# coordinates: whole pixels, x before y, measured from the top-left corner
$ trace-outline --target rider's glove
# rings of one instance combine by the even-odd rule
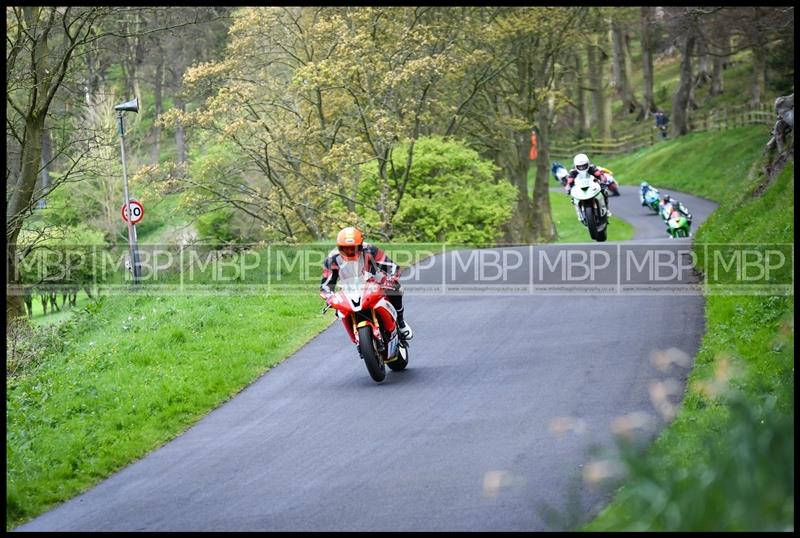
[[[320,296],[324,299],[326,303],[329,303],[331,298],[334,294],[331,292],[320,291]]]

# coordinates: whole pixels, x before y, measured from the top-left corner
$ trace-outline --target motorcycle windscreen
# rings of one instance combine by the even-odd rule
[[[339,280],[341,287],[348,299],[356,303],[360,302],[361,297],[365,281],[364,276],[364,265],[363,256],[359,256],[357,260],[351,261],[343,261],[339,267]]]
[[[584,190],[590,187],[594,179],[594,177],[585,172],[579,172],[575,179],[575,185]]]

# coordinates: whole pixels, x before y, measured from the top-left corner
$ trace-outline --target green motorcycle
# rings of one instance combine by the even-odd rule
[[[686,216],[674,209],[666,221],[668,234],[673,238],[686,237],[690,237],[691,233],[690,232],[691,223]]]

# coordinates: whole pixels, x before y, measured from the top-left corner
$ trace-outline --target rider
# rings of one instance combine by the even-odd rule
[[[642,207],[647,205],[645,198],[648,191],[654,191],[658,196],[658,191],[647,182],[643,181],[640,185],[640,199]]]
[[[408,340],[414,336],[410,326],[403,318],[404,308],[402,302],[403,291],[399,282],[401,268],[395,263],[377,246],[363,242],[363,233],[355,227],[345,227],[337,234],[337,248],[332,250],[324,261],[322,279],[320,287],[320,294],[326,301],[333,295],[333,291],[337,282],[339,267],[343,261],[356,261],[361,257],[365,266],[374,274],[384,273],[388,279],[386,293],[388,301],[392,304],[396,311],[399,331],[402,337]]]
[[[659,212],[664,220],[668,220],[673,210],[677,211],[686,217],[686,218],[690,225],[693,217],[686,207],[680,202],[667,194],[661,200],[659,204]]]
[[[600,184],[608,216],[612,215],[608,207],[607,180],[602,170],[590,162],[587,155],[582,153],[576,155],[573,160],[574,168],[569,173],[566,179],[566,184],[565,188],[568,195],[579,172],[586,172],[594,177],[596,181]]]
[[[551,172],[556,180],[560,182],[564,185],[567,177],[568,173],[565,167],[558,162],[554,162],[551,168]]]

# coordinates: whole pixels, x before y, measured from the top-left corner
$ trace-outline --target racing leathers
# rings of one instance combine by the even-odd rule
[[[603,195],[607,213],[610,217],[611,214],[608,203],[608,189],[605,175],[602,170],[593,164],[590,164],[586,172],[597,180],[601,187],[601,191]],[[566,178],[565,190],[568,196],[573,186],[575,179],[580,172],[576,168],[572,168]]]
[[[385,274],[388,280],[385,292],[388,300],[397,311],[397,320],[400,331],[406,339],[411,339],[411,328],[404,320],[404,308],[402,300],[403,292],[399,279],[401,272],[401,268],[387,256],[383,250],[376,246],[365,242],[358,255],[362,257],[365,270],[377,275],[381,273]],[[320,288],[320,295],[326,300],[334,291],[339,275],[339,268],[342,263],[342,258],[337,248],[333,249],[323,262],[323,270]]]

